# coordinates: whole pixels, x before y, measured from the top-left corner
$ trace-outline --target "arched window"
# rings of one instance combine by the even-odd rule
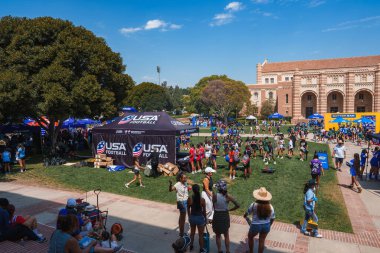
[[[273,99],[273,92],[269,92],[268,95],[269,99]]]
[[[257,100],[258,98],[258,92],[255,92],[254,95],[254,99]]]

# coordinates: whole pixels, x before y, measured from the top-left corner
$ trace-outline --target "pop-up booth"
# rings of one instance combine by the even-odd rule
[[[119,165],[132,166],[132,158],[134,154],[140,156],[140,163],[146,163],[148,157],[154,152],[159,152],[160,163],[164,164],[168,162],[176,163],[176,137],[182,134],[198,132],[198,128],[190,125],[186,125],[179,121],[174,119],[164,112],[127,112],[109,124],[99,127],[93,128],[93,154],[104,154],[108,157],[112,157],[114,164]]]

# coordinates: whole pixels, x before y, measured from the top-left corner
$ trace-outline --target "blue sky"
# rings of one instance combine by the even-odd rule
[[[0,16],[10,15],[27,17],[50,16],[70,20],[76,25],[81,25],[92,31],[98,36],[104,37],[110,47],[121,54],[127,67],[127,71],[137,83],[144,81],[158,82],[156,66],[161,66],[161,80],[167,80],[169,85],[192,86],[201,78],[213,74],[226,74],[232,78],[251,84],[255,83],[255,65],[267,58],[272,62],[281,61],[345,57],[380,54],[380,1],[376,0],[248,0],[235,1],[215,0],[59,0],[0,0]]]

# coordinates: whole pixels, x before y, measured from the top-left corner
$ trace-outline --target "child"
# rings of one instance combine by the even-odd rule
[[[2,154],[2,159],[4,166],[4,172],[5,174],[9,174],[11,172],[10,167],[11,158],[11,154],[8,149],[5,149],[3,153]]]
[[[114,252],[116,252],[122,248],[122,245],[119,246],[117,242],[116,236],[114,234],[110,235],[110,233],[106,231],[103,231],[101,237],[101,247],[106,248],[110,248],[114,249]]]
[[[279,147],[278,148],[278,158],[283,159],[283,154],[285,149],[284,146],[284,140],[283,135],[281,135],[279,140],[278,143]]]
[[[363,149],[360,156],[360,171],[359,175],[361,179],[363,179],[363,175],[367,160],[368,154],[367,149]]]
[[[293,156],[293,149],[294,147],[292,138],[289,139],[288,148],[288,156],[291,157]]]
[[[140,187],[144,188],[145,187],[142,183],[142,178],[140,174],[140,170],[142,169],[143,170],[144,168],[140,166],[139,161],[139,157],[137,156],[133,156],[133,160],[134,168],[133,170],[134,174],[134,178],[129,182],[124,185],[126,186],[124,187],[129,188],[130,185],[138,179],[140,184]]]
[[[244,167],[244,177],[245,179],[249,178],[251,173],[250,162],[250,156],[247,150],[247,148],[244,153],[243,159],[242,160]]]
[[[316,203],[318,199],[315,194],[316,188],[316,184],[314,179],[310,179],[308,183],[305,184],[304,191],[305,196],[304,197],[304,204],[305,216],[303,225],[301,227],[301,233],[305,234],[306,235],[312,235],[306,230],[309,219],[312,219],[314,223],[318,223],[318,218],[315,212],[315,203]],[[314,227],[313,232],[313,236],[317,238],[322,238],[322,235],[318,233],[318,229]]]
[[[361,193],[362,191],[362,189],[359,183],[357,182],[356,177],[358,173],[360,170],[360,161],[359,154],[357,153],[354,154],[354,159],[353,159],[347,164],[350,165],[351,183],[350,188],[353,188],[355,183],[356,187],[357,186],[358,193]]]

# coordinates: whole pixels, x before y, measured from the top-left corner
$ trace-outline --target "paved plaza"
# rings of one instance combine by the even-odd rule
[[[361,181],[364,189],[360,195],[344,186],[350,184],[350,177],[347,166],[343,166],[343,171],[337,173],[339,182],[346,203],[353,228],[354,234],[323,230],[319,230],[325,238],[317,239],[305,236],[299,233],[299,229],[294,225],[279,222],[275,222],[266,242],[266,252],[310,252],[314,253],[325,252],[342,252],[363,253],[380,252],[380,182]],[[124,238],[122,242],[125,248],[133,252],[143,253],[158,252],[172,252],[170,245],[178,237],[178,213],[175,205],[165,204],[102,192],[99,197],[99,205],[102,210],[109,210],[108,227],[114,222],[120,222],[124,227]],[[12,182],[0,182],[0,197],[7,197],[17,208],[17,213],[24,215],[35,215],[41,224],[41,229],[49,239],[55,225],[58,210],[65,205],[67,198],[83,198],[92,204],[96,204],[96,197],[92,192],[82,193],[32,186],[22,185]],[[238,216],[232,216],[230,233],[231,241],[231,252],[239,253],[247,251],[247,236],[248,226],[243,218]],[[0,252],[8,253],[13,252],[47,252],[48,242],[42,245],[34,242],[17,243],[3,242],[0,246]],[[359,147],[347,142],[347,158],[353,157],[353,153],[361,151]],[[211,246],[211,252],[216,252],[215,237],[210,227],[212,237]],[[194,252],[198,252],[197,241],[194,245]]]

